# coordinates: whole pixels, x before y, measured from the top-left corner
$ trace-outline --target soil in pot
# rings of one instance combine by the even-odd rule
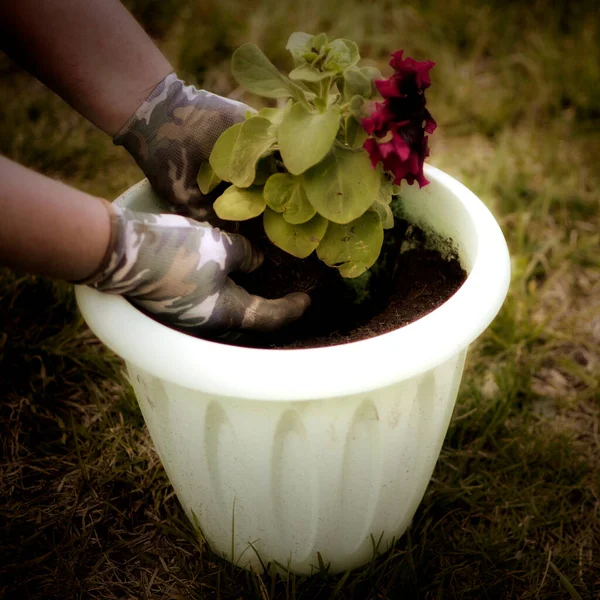
[[[381,255],[376,264],[365,274],[354,280],[342,279],[337,270],[326,266],[313,254],[307,259],[299,260],[273,246],[265,237],[259,219],[243,223],[239,230],[265,251],[265,262],[256,272],[248,274],[236,274],[231,277],[250,292],[268,298],[276,298],[295,291],[305,291],[311,296],[312,304],[300,320],[277,332],[242,334],[230,343],[243,346],[266,348],[308,348],[337,345],[365,339],[397,329],[412,322],[434,310],[454,294],[467,278],[450,241],[433,240],[423,230],[402,219],[396,219],[394,228],[386,231]]]

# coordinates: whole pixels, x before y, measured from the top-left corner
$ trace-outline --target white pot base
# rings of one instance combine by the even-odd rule
[[[158,379],[129,364],[130,377],[147,425],[165,469],[190,520],[200,526],[204,538],[217,554],[244,568],[262,570],[261,563],[275,562],[298,573],[309,574],[318,568],[317,551],[334,573],[367,563],[373,556],[373,539],[380,542],[378,551],[385,551],[406,531],[422,498],[434,468],[453,409],[463,368],[466,351],[461,352],[449,361],[421,375],[373,393],[315,401],[270,403],[215,396],[198,397],[198,393]]]

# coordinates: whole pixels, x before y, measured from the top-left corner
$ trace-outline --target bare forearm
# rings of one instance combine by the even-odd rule
[[[0,264],[18,268],[26,271],[72,281],[83,279],[92,273],[102,261],[110,242],[110,219],[104,201],[39,174],[0,156]]]
[[[14,59],[61,96],[80,113],[110,135],[114,135],[124,124],[150,92],[172,69],[166,59],[131,15],[117,0],[7,0],[0,3],[0,45]]]

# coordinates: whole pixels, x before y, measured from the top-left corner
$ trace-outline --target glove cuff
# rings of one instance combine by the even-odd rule
[[[114,136],[112,141],[116,145],[120,145],[125,147],[131,152],[128,146],[127,134],[136,128],[143,132],[143,128],[137,127],[139,121],[144,121],[147,127],[150,127],[153,112],[157,105],[162,104],[167,100],[171,100],[176,93],[176,83],[179,82],[183,87],[183,82],[179,80],[176,74],[172,72],[161,81],[157,85],[146,99],[141,104],[128,120]],[[144,132],[149,134],[149,131]]]
[[[113,144],[125,147],[145,171],[145,166],[152,161],[152,153],[162,148],[166,149],[172,141],[191,146],[197,146],[196,152],[200,152],[199,158],[203,161],[207,160],[218,136],[226,129],[235,123],[244,120],[246,113],[249,109],[245,104],[198,89],[191,85],[187,85],[173,72],[168,75],[156,86],[148,97],[113,138]],[[190,132],[183,126],[190,118],[192,127]]]
[[[87,277],[81,280],[70,282],[79,285],[88,285],[100,289],[103,282],[107,281],[113,274],[118,267],[120,262],[119,258],[123,249],[119,249],[119,240],[123,240],[122,232],[124,228],[124,220],[123,210],[116,205],[102,199],[110,218],[110,240],[103,258],[94,272]]]

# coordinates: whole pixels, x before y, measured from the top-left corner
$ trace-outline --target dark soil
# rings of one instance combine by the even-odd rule
[[[384,245],[379,261],[359,281],[343,279],[336,270],[326,266],[313,254],[307,259],[299,260],[275,248],[254,229],[257,224],[249,223],[240,231],[259,246],[264,244],[265,262],[254,274],[235,274],[234,279],[251,293],[268,298],[277,298],[294,291],[305,291],[311,296],[312,304],[300,320],[277,332],[244,334],[233,341],[237,345],[267,348],[307,348],[336,345],[361,340],[388,332],[410,323],[434,310],[454,294],[467,277],[455,254],[445,257],[438,251],[429,249],[424,232],[406,221],[397,219],[395,227],[385,232]]]

